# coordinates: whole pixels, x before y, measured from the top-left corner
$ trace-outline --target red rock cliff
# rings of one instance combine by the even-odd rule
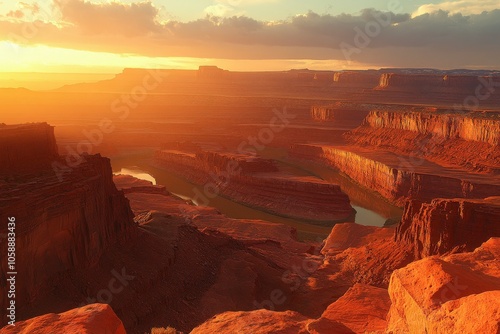
[[[353,212],[349,202],[349,198],[341,191],[339,186],[325,182],[319,179],[307,177],[295,177],[280,173],[271,160],[264,159],[229,153],[207,152],[190,153],[168,150],[160,150],[155,153],[155,160],[158,165],[174,172],[197,184],[205,185],[205,197],[210,197],[214,193],[259,209],[278,215],[320,222],[329,222],[347,219]]]
[[[368,115],[368,111],[360,109],[344,107],[335,105],[329,105],[325,106],[311,106],[311,116],[313,120],[320,121],[333,121],[336,125],[343,126],[348,126],[352,128],[361,125],[364,119]]]
[[[349,132],[345,136],[350,143],[361,146],[382,147],[400,155],[407,156],[410,160],[418,162],[424,159],[432,161],[444,166],[454,166],[476,172],[496,174],[500,172],[500,114],[492,113],[483,115],[474,113],[463,114],[402,111],[372,111],[366,118],[363,125]]]
[[[96,263],[106,248],[115,242],[128,236],[135,231],[133,215],[123,192],[117,190],[113,182],[110,161],[98,155],[86,157],[86,161],[75,167],[61,182],[51,168],[39,168],[33,173],[7,177],[0,181],[0,218],[2,222],[0,226],[0,234],[8,233],[6,223],[9,217],[14,217],[16,222],[16,264],[17,278],[16,301],[19,306],[27,303],[44,290],[51,288],[51,278],[62,274],[67,270],[75,268],[84,268]],[[0,286],[5,290],[7,268],[6,257],[3,256],[0,271]],[[38,147],[43,152],[52,152],[57,149],[53,146],[54,141],[53,137],[41,143],[49,147]],[[31,156],[25,155],[20,169],[33,164],[39,159],[38,155]],[[19,143],[28,140],[22,137],[32,132],[28,131],[17,135]],[[2,243],[1,250],[2,254],[6,254],[6,243]],[[7,300],[2,298],[2,309]],[[58,161],[63,162],[62,156]]]
[[[436,199],[429,203],[422,203],[418,201],[411,201],[407,203],[401,223],[397,228],[395,240],[405,245],[412,251],[416,259],[422,258],[433,255],[440,255],[454,251],[472,251],[491,237],[500,237],[500,198],[490,198],[485,200]]]
[[[370,72],[366,71],[362,72],[350,71],[344,71],[342,72],[336,72],[334,75],[333,80],[336,85],[343,86],[356,86],[370,88],[374,88],[379,81],[379,77],[380,75],[376,72]]]
[[[10,125],[0,124],[0,174],[17,174],[25,172],[35,171],[38,169],[50,166],[53,160],[58,156],[56,143],[54,135],[54,128],[46,123],[36,123],[34,124]]]
[[[423,161],[413,165],[411,160],[387,151],[377,152],[370,148],[352,147],[345,146],[340,147],[317,145],[303,145],[293,145],[291,152],[292,156],[301,159],[313,160],[322,163],[340,171],[362,186],[375,191],[391,202],[402,207],[407,199],[418,199],[424,201],[429,201],[435,198],[483,198],[497,195],[500,191],[500,180],[488,176],[478,175],[471,176],[466,173],[454,171],[432,163]]]
[[[475,114],[438,114],[426,112],[419,112],[403,111],[399,112],[377,111],[371,111],[365,120],[364,125],[373,128],[386,128],[416,132],[423,134],[427,134],[438,135],[446,139],[459,139],[482,142],[497,146],[500,142],[500,117],[496,114],[492,114],[488,116],[483,116]]]

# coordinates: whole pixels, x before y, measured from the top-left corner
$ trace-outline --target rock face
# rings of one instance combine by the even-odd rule
[[[337,126],[355,127],[359,126],[367,115],[368,111],[356,109],[342,108],[344,107],[333,105],[327,106],[311,106],[311,118],[314,120],[323,122],[328,121],[333,121]]]
[[[482,198],[494,196],[500,193],[500,179],[482,175],[471,175],[463,171],[454,171],[424,160],[420,160],[415,164],[410,157],[402,156],[386,151],[376,151],[366,148],[347,146],[340,147],[319,145],[294,145],[291,152],[293,156],[299,159],[307,159],[323,163],[341,171],[362,186],[375,191],[391,202],[402,207],[407,199],[417,199],[423,201],[429,201],[435,198]]]
[[[399,112],[389,111],[372,111],[366,118],[363,125],[375,129],[383,128],[388,129],[404,130],[426,135],[436,135],[446,139],[462,139],[468,141],[474,141],[486,143],[492,145],[498,145],[500,142],[500,115],[496,114],[492,114],[485,116],[472,113],[464,114],[439,114],[427,112],[419,112],[403,111]]]
[[[490,79],[494,82],[498,82],[498,77],[492,76],[461,75],[453,74],[415,74],[393,73],[383,73],[380,77],[379,83],[376,90],[384,90],[404,92],[418,92],[416,93],[433,92],[459,93],[468,92],[473,93],[476,88],[481,86],[488,87]]]
[[[218,333],[225,334],[242,332],[251,333],[314,334],[343,333],[347,334],[356,333],[383,333],[386,327],[385,318],[389,312],[390,302],[387,290],[357,283],[344,294],[340,299],[328,306],[319,319],[309,319],[298,313],[292,311],[278,312],[262,309],[249,312],[227,312],[215,316],[193,330],[191,334],[212,333]]]
[[[445,83],[444,81],[444,77],[440,75],[411,75],[392,73],[385,73],[381,75],[378,88],[383,89],[417,90],[428,89],[432,87],[444,87]]]
[[[367,285],[359,284],[355,284],[340,298],[335,302],[328,306],[319,319],[308,323],[307,328],[309,332],[313,334],[334,333],[332,329],[337,327],[341,324],[347,329],[343,331],[338,331],[335,333],[383,333],[387,325],[386,318],[391,304],[387,290]]]
[[[50,167],[40,167],[34,171],[32,166],[37,164],[39,158],[37,154],[24,156],[23,164],[15,172],[30,169],[29,174],[10,176],[0,182],[0,219],[6,223],[9,217],[14,217],[16,222],[16,265],[17,277],[16,302],[20,305],[26,304],[53,285],[51,280],[66,271],[75,268],[85,268],[96,263],[107,247],[116,242],[127,238],[134,233],[136,226],[133,221],[133,215],[124,194],[116,189],[113,183],[110,161],[98,155],[86,157],[86,161],[75,168],[61,182]],[[0,286],[4,289],[8,270],[6,256],[1,261],[0,276],[2,280]],[[54,138],[37,143],[48,147],[39,147],[40,151],[53,153],[58,150],[53,147]],[[29,141],[22,136],[31,136],[31,130],[18,134],[19,142]],[[8,233],[6,224],[1,224],[0,234]],[[7,254],[7,245],[3,242],[0,248],[3,254]],[[44,125],[41,127],[51,133],[53,128]],[[3,297],[1,304],[3,308],[8,301]],[[39,126],[35,126],[37,134]],[[57,161],[63,161],[58,156]]]
[[[500,264],[498,260],[500,253],[500,238],[493,238],[471,253],[456,254],[441,258],[435,257],[429,257],[413,263],[393,273],[389,287],[389,293],[392,304],[389,312],[387,332],[392,333],[499,333],[500,329]]]
[[[371,72],[365,71],[361,72],[351,71],[345,71],[341,72],[337,72],[334,74],[333,81],[336,85],[343,86],[356,86],[370,88],[374,88],[378,84],[380,76],[379,72]]]
[[[191,331],[191,334],[220,333],[221,334],[240,333],[246,333],[265,334],[269,333],[290,334],[307,334],[305,327],[306,318],[298,313],[292,311],[276,312],[263,309],[250,312],[228,312],[220,314],[214,317]]]
[[[8,125],[0,124],[0,150],[1,154],[0,165],[0,175],[12,175],[35,171],[39,169],[49,167],[54,160],[58,157],[58,153],[54,133],[54,128],[45,123],[36,123],[34,124]]]
[[[417,166],[424,160],[429,160],[446,167],[453,167],[486,174],[498,174],[500,170],[500,116],[496,113],[481,114],[473,113],[463,113],[459,114],[403,111],[372,111],[367,117],[363,125],[351,131],[344,136],[352,144],[360,146],[367,146],[384,149],[407,157],[407,161]]]
[[[110,306],[105,304],[91,304],[86,306],[68,311],[60,314],[47,314],[40,316],[21,322],[17,322],[15,326],[7,326],[0,330],[1,334],[34,334],[65,333],[92,334],[100,333],[107,334],[127,334],[120,319],[116,315]]]
[[[211,152],[200,152],[190,153],[173,150],[160,150],[155,153],[155,161],[158,166],[173,171],[194,183],[204,185],[204,194],[200,193],[194,200],[203,205],[207,205],[210,198],[216,195],[220,195],[252,207],[278,215],[308,220],[319,223],[329,223],[346,219],[354,213],[349,202],[349,198],[341,191],[339,186],[311,177],[297,177],[280,173],[271,160],[262,159],[240,154]]]
[[[418,201],[412,201],[407,203],[401,223],[397,228],[396,241],[406,245],[413,253],[416,259],[422,258],[432,255],[438,255],[455,251],[472,251],[491,237],[500,237],[500,198],[491,198],[485,200],[435,199],[430,203],[422,203]]]

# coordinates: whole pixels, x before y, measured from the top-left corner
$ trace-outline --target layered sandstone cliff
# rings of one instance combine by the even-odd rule
[[[51,168],[42,166],[33,171],[33,166],[38,166],[39,154],[32,155],[21,155],[16,164],[20,167],[14,170],[13,175],[8,174],[4,180],[0,180],[0,219],[5,222],[12,216],[16,222],[15,230],[16,238],[16,268],[17,276],[16,303],[23,306],[52,288],[52,279],[71,269],[88,267],[96,263],[107,247],[119,240],[125,239],[134,233],[135,226],[132,213],[124,196],[113,184],[110,161],[98,155],[85,157],[85,161],[75,167],[60,180]],[[55,152],[53,133],[51,138],[38,142],[38,149],[42,152]],[[7,272],[12,271],[7,268],[7,257],[3,257],[0,268],[1,286],[5,288]],[[39,130],[39,125],[31,125],[33,131],[26,130],[16,135],[20,143],[30,140],[23,137]],[[1,224],[0,234],[7,234],[7,224]],[[6,243],[2,243],[1,250],[3,254],[7,254]],[[63,158],[48,156],[62,164]],[[7,299],[2,299],[2,309],[7,304]],[[28,174],[19,174],[20,170],[29,170]],[[41,127],[52,133],[52,128],[45,126]]]
[[[457,90],[469,90],[473,89],[480,84],[479,77],[475,76],[459,75],[420,74],[387,73],[383,73],[380,77],[377,89],[420,91],[436,91],[445,88],[451,88]]]
[[[35,123],[31,124],[10,125],[0,124],[0,152],[1,156],[0,163],[0,175],[12,175],[35,171],[38,169],[49,167],[54,160],[58,157],[58,153],[54,133],[54,128],[46,123]]]
[[[205,205],[207,201],[217,195],[221,195],[230,199],[274,214],[322,223],[332,222],[346,219],[354,213],[349,202],[349,198],[341,191],[339,186],[311,177],[297,177],[280,173],[271,160],[264,159],[231,153],[205,152],[189,153],[171,150],[160,150],[155,153],[155,161],[159,166],[170,170],[197,184],[204,185],[204,193],[194,199],[198,204]]]
[[[343,86],[348,86],[346,87],[352,86],[370,88],[374,88],[378,84],[380,76],[379,72],[359,71],[343,71],[341,72],[335,72],[333,77],[333,81],[336,85]]]
[[[347,108],[337,105],[329,105],[325,106],[311,106],[311,119],[318,121],[330,121],[334,122],[337,126],[355,127],[359,126],[363,121],[368,114],[368,111],[360,109],[352,108]]]
[[[413,75],[394,73],[383,73],[380,77],[378,89],[394,89],[409,90],[414,89],[423,90],[435,87],[444,87],[445,84],[444,80],[444,76],[438,75],[426,75],[422,74],[418,75]]]
[[[492,145],[498,145],[500,142],[500,115],[492,113],[484,115],[471,113],[448,113],[444,114],[438,113],[403,111],[373,111],[367,116],[363,125],[375,129],[381,128],[410,131],[425,134],[437,135],[446,139],[461,139],[469,141],[474,141],[486,143]]]
[[[491,237],[500,237],[500,199],[497,197],[484,200],[435,199],[428,203],[413,201],[407,203],[401,222],[398,227],[395,238],[398,243],[403,244],[411,250],[417,259],[433,255],[437,255],[459,251],[472,251]]]
[[[363,125],[351,131],[344,136],[353,145],[377,147],[408,157],[406,160],[417,167],[422,164],[424,160],[429,160],[443,166],[465,169],[474,172],[496,174],[500,173],[500,119],[498,114],[494,113],[481,114],[469,113],[465,114],[401,111],[372,111],[366,118]]]
[[[424,201],[429,201],[435,198],[483,198],[500,194],[500,180],[481,175],[471,175],[463,171],[450,170],[436,164],[426,161],[421,161],[417,164],[412,164],[410,157],[401,156],[387,151],[376,151],[359,147],[340,147],[317,145],[293,145],[291,153],[295,158],[313,160],[326,164],[340,171],[362,186],[375,191],[394,204],[401,206],[409,199],[418,199]]]

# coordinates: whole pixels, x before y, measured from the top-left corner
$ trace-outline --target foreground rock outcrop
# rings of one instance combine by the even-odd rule
[[[296,312],[279,312],[268,310],[260,310],[248,312],[229,312],[217,315],[194,329],[192,333],[202,333],[215,332],[223,334],[236,332],[240,330],[258,333],[298,333],[319,334],[342,333],[467,333],[497,333],[500,329],[500,303],[498,298],[500,293],[500,267],[497,261],[500,249],[500,238],[492,238],[473,252],[441,257],[434,256],[415,262],[395,271],[392,275],[388,289],[380,288],[362,284],[356,284],[346,291],[344,295],[328,306],[318,319],[308,318]]]
[[[19,322],[14,326],[7,326],[0,330],[0,334],[38,334],[61,333],[95,334],[99,333],[106,334],[126,334],[125,328],[120,320],[109,305],[101,304],[91,304],[79,308],[70,310],[60,314],[47,314],[24,321]]]
[[[392,276],[389,288],[389,293],[392,303],[388,318],[387,332],[393,333],[498,333],[500,329],[500,264],[498,260],[500,253],[500,238],[492,238],[473,252],[452,255],[441,258],[437,257],[429,257],[413,263],[402,269],[396,270]]]

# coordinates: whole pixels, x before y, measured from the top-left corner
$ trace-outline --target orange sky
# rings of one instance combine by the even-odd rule
[[[185,0],[183,5],[162,0],[39,0],[26,0],[22,2],[0,2],[0,72],[88,72],[115,73],[126,67],[158,67],[192,69],[202,65],[214,65],[231,70],[284,70],[294,68],[325,69],[333,70],[390,67],[429,67],[445,69],[460,68],[500,69],[500,43],[496,43],[500,29],[500,2],[496,0],[434,0],[396,1],[376,0],[370,1],[352,0],[335,8],[322,0],[308,4],[297,0],[260,0],[256,1],[208,0],[202,5],[199,1]]]

